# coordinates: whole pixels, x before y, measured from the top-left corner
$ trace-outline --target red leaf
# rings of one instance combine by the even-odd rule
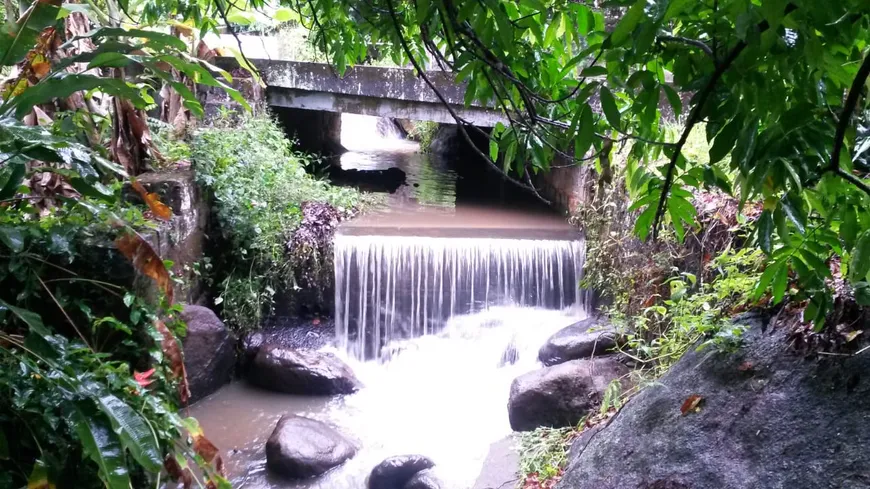
[[[700,405],[703,401],[703,397],[697,394],[693,394],[686,399],[683,403],[680,409],[682,415],[685,416],[691,412],[695,412],[699,409]]]
[[[144,388],[154,382],[154,379],[149,379],[151,375],[155,372],[155,368],[151,368],[151,369],[144,372],[134,372],[134,378],[139,385]]]

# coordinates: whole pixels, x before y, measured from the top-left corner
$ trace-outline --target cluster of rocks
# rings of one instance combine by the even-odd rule
[[[305,347],[290,346],[267,333],[259,332],[242,337],[242,364],[248,381],[262,388],[289,394],[328,396],[354,393],[363,386],[349,366],[334,354]],[[321,476],[355,456],[359,448],[356,443],[328,424],[302,416],[286,415],[281,417],[266,444],[266,464],[269,471],[289,479],[304,479]],[[229,381],[235,361],[235,340],[224,325],[210,309],[199,306],[185,306],[182,317],[187,323],[188,333],[184,341],[186,366],[193,400],[197,400],[215,391]],[[435,463],[421,455],[402,455],[387,458],[372,469],[367,484],[369,489],[440,489],[443,485],[431,470]]]
[[[625,377],[629,370],[619,360],[616,350],[621,339],[614,328],[600,318],[586,319],[562,329],[549,338],[539,351],[539,359],[545,367],[516,378],[511,385],[508,407],[510,425],[516,431],[527,431],[542,427],[561,427],[574,425],[593,409],[600,405],[603,394],[611,382]]]
[[[290,479],[302,479],[320,476],[350,459],[357,453],[358,448],[356,444],[332,427],[319,421],[296,415],[286,415],[281,418],[266,445],[267,467],[270,471]],[[441,483],[430,470],[435,464],[429,459],[420,455],[403,455],[388,458],[374,467],[369,475],[367,485],[369,489],[441,489]]]

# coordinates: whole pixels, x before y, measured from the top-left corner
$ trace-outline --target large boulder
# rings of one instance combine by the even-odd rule
[[[408,482],[418,473],[427,469],[434,467],[434,462],[425,456],[419,455],[401,455],[387,458],[374,468],[368,478],[368,489],[403,489]]]
[[[784,328],[763,331],[760,319],[742,319],[750,327],[741,350],[731,354],[690,350],[656,385],[648,387],[629,401],[604,429],[589,439],[577,441],[559,489],[671,488],[692,489],[733,489],[756,488],[777,489],[870,488],[870,472],[864,462],[870,441],[870,355],[808,357],[793,350],[794,340]],[[700,409],[683,412],[682,405],[692,396],[701,396]]]
[[[540,349],[537,357],[546,367],[572,360],[582,359],[605,354],[616,349],[618,336],[614,328],[608,323],[599,318],[587,318],[560,330],[550,337]]]
[[[331,427],[319,421],[295,415],[286,415],[281,418],[266,444],[267,468],[287,478],[306,478],[320,475],[352,458],[356,454],[357,448],[353,443]]]
[[[187,333],[182,342],[184,353],[184,362],[191,394],[190,403],[198,400],[212,393],[230,380],[231,374],[235,361],[234,345],[235,341],[231,334],[214,312],[205,307],[193,305],[185,305],[180,317],[187,323]]]
[[[267,389],[293,394],[324,395],[349,394],[359,389],[361,385],[350,368],[334,354],[304,349],[294,349],[284,348],[274,345],[263,345],[259,349],[253,362],[248,371],[248,379],[254,384]]]
[[[545,426],[552,427],[572,426],[599,404],[603,393],[611,381],[624,376],[628,369],[611,356],[597,358],[590,360],[575,360],[530,372],[515,379],[511,386],[508,408],[510,424],[515,431],[526,431]]]

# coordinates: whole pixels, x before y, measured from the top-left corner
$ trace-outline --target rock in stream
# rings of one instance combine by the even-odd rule
[[[274,345],[262,345],[248,371],[248,378],[253,384],[271,390],[293,394],[310,395],[332,395],[353,393],[362,386],[349,366],[332,353],[303,349],[294,349],[284,348]]]
[[[285,477],[298,479],[318,476],[343,463],[354,456],[357,450],[356,446],[339,432],[324,423],[304,417],[292,415],[286,415],[281,418],[266,444],[267,466],[270,470]]]
[[[537,370],[523,375],[515,379],[511,386],[508,408],[510,424],[515,431],[527,431],[546,426],[551,427],[572,426],[600,403],[602,395],[610,382],[623,376],[629,370],[617,361],[614,356],[595,358],[591,360],[575,360]]]

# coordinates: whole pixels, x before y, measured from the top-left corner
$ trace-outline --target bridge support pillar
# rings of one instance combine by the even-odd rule
[[[346,151],[341,144],[341,113],[281,107],[272,107],[272,111],[288,136],[298,142],[297,147],[305,152],[316,153],[326,156],[330,156],[340,154]]]

